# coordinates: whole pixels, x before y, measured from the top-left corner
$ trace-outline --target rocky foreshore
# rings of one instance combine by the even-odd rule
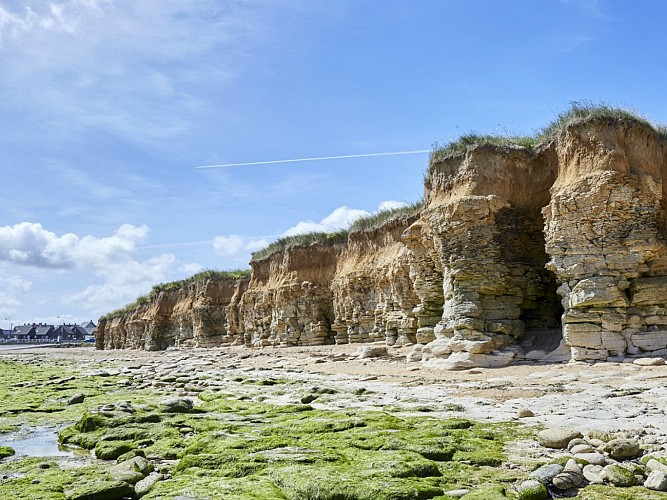
[[[664,469],[667,465],[667,411],[664,382],[667,366],[624,363],[550,365],[447,372],[404,363],[409,347],[346,346],[251,350],[238,347],[149,353],[82,349],[2,353],[0,361],[7,384],[0,396],[0,437],[6,446],[37,429],[55,428],[62,444],[91,449],[93,456],[36,457],[14,456],[0,462],[0,493],[20,491],[19,484],[25,484],[25,498],[77,499],[102,498],[288,499],[305,497],[325,500],[327,492],[363,499],[456,498],[474,499],[575,497],[589,499],[663,498]],[[328,489],[311,490],[317,484]]]

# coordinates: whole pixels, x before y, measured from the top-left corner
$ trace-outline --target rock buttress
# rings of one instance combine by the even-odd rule
[[[421,340],[432,340],[422,350],[422,356],[432,364],[449,368],[463,368],[473,366],[497,366],[512,362],[519,348],[506,349],[524,335],[526,328],[547,328],[555,326],[557,316],[553,281],[544,269],[547,258],[544,249],[540,208],[549,201],[549,187],[553,184],[555,172],[549,160],[550,151],[546,149],[537,153],[517,147],[480,146],[469,150],[464,154],[434,162],[430,167],[425,199],[426,205],[418,221],[405,232],[404,239],[412,251],[411,273],[415,278],[415,289],[421,300],[419,332]]]
[[[347,245],[340,256],[332,285],[335,322],[332,327],[336,332],[336,343],[357,343],[384,340],[390,345],[407,342],[414,343],[416,339],[417,323],[415,308],[419,302],[410,276],[409,251],[401,240],[402,233],[417,217],[398,217],[375,229],[364,230],[351,233]]]
[[[246,346],[281,345],[285,346],[308,345],[322,345],[334,343],[334,333],[331,327],[334,319],[331,283],[334,276],[338,259],[344,245],[340,244],[312,244],[314,245],[290,247],[272,254],[263,259],[251,262],[252,270],[250,283],[240,302],[240,309]]]
[[[550,258],[548,266],[557,276],[564,309],[563,324],[564,336],[575,360],[600,360],[627,355],[667,355],[667,248],[665,244],[665,203],[663,177],[667,167],[665,146],[651,127],[637,122],[597,119],[567,128],[556,141],[558,178],[553,187],[550,203],[544,208],[546,248]]]

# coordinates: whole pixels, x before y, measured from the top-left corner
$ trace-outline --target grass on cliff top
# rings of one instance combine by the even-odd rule
[[[250,269],[241,269],[222,271],[209,269],[202,271],[184,279],[165,283],[160,283],[152,287],[151,291],[147,294],[139,297],[133,302],[122,308],[113,311],[105,315],[100,319],[107,319],[119,316],[149,302],[160,294],[160,292],[173,290],[184,287],[190,284],[210,279],[214,280],[233,279],[237,279],[250,276]]]
[[[403,217],[408,217],[417,214],[423,207],[423,201],[419,201],[410,205],[382,211],[356,220],[349,228],[350,233],[354,232],[372,230],[377,229],[388,222]]]
[[[273,242],[266,247],[252,254],[252,261],[258,261],[264,259],[273,254],[293,247],[317,244],[328,246],[346,243],[349,235],[349,233],[376,229],[390,221],[401,217],[414,215],[420,211],[423,206],[423,202],[419,201],[407,206],[384,210],[356,220],[348,229],[330,233],[320,232],[314,232],[284,237]]]
[[[667,127],[654,124],[634,111],[604,103],[595,103],[591,101],[572,101],[568,110],[558,114],[555,120],[532,135],[524,136],[513,134],[481,134],[474,132],[466,134],[455,140],[442,145],[436,142],[433,146],[430,157],[430,164],[452,157],[464,154],[471,148],[489,145],[501,147],[522,147],[531,149],[554,139],[568,127],[577,124],[596,119],[605,119],[615,121],[627,121],[639,123],[649,126],[655,130],[663,140],[667,140]]]
[[[283,251],[289,248],[300,246],[308,246],[316,244],[327,246],[333,246],[347,242],[349,230],[340,230],[340,231],[328,233],[324,232],[313,232],[283,237],[273,242],[263,249],[252,253],[252,257],[251,261],[257,261],[262,260],[276,252]]]

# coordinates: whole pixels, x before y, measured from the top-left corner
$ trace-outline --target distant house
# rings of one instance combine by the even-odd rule
[[[0,329],[0,342],[5,343],[43,343],[66,342],[76,342],[89,341],[94,338],[93,333],[96,326],[92,321],[80,325],[72,324],[64,324],[56,326],[40,323],[35,323],[19,325],[8,330],[4,329]]]

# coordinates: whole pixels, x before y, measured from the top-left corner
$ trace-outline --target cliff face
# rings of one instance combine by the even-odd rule
[[[341,245],[311,245],[292,247],[280,252],[276,252],[264,259],[252,262],[251,283],[241,299],[239,311],[242,320],[246,346],[286,345],[321,345],[334,343],[334,334],[331,328],[334,319],[332,293],[330,284],[335,273],[336,265],[342,249]]]
[[[379,341],[416,344],[409,359],[444,368],[505,365],[519,359],[574,360],[607,360],[624,356],[667,355],[667,252],[663,176],[667,170],[667,147],[652,126],[633,120],[595,118],[564,127],[553,139],[534,149],[511,146],[478,145],[430,164],[421,212],[396,218],[374,228],[350,233],[347,242],[290,247],[253,262],[250,281],[195,283],[184,289],[164,293],[133,311],[99,322],[97,347],[161,349],[171,345],[314,345]]]
[[[333,328],[336,332],[336,343],[354,343],[384,340],[390,345],[416,341],[417,321],[415,308],[419,302],[410,276],[409,251],[402,241],[402,234],[417,217],[398,217],[379,228],[351,233],[347,245],[341,254],[331,286],[333,293],[333,306],[335,317]]]
[[[97,349],[114,349],[127,348],[151,350],[161,350],[171,346],[198,347],[221,345],[229,345],[243,342],[238,313],[240,299],[248,285],[248,277],[235,279],[206,279],[187,284],[182,288],[161,292],[135,308],[118,315],[100,320],[95,334]]]

